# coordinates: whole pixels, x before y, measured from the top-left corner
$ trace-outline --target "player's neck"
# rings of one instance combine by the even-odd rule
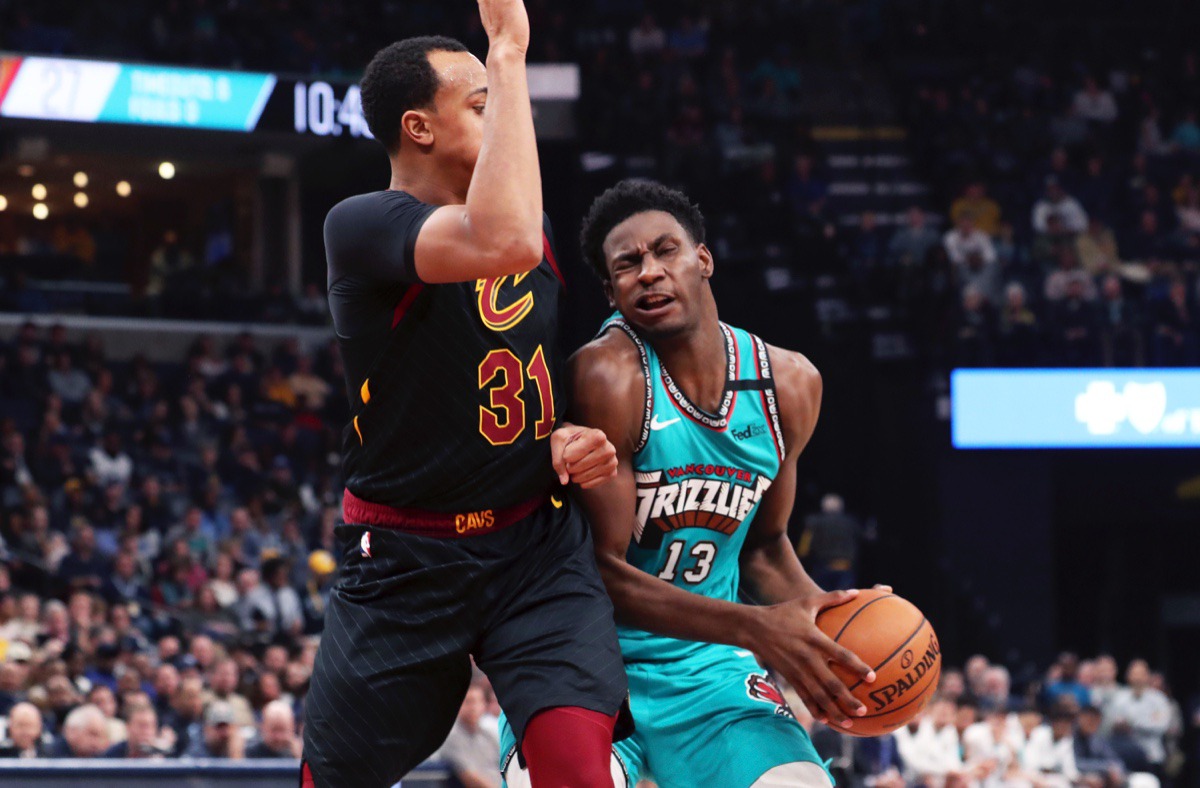
[[[469,182],[460,189],[453,180],[447,178],[444,168],[438,167],[431,156],[420,156],[415,158],[401,154],[391,160],[392,175],[388,189],[406,192],[422,202],[431,205],[461,205],[466,203],[466,193]]]
[[[653,342],[655,349],[674,381],[691,401],[701,408],[711,413],[718,409],[724,393],[727,375],[725,336],[721,329],[714,305],[710,312],[693,328],[678,335]]]

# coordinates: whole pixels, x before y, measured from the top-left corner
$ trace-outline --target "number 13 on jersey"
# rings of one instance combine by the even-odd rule
[[[536,385],[541,405],[541,413],[534,426],[536,440],[540,440],[549,436],[555,424],[554,399],[550,374],[542,346],[538,345],[530,362],[524,364],[510,349],[496,349],[489,352],[480,364],[478,370],[478,386],[488,392],[488,405],[479,405],[479,431],[488,442],[495,446],[512,444],[526,429],[526,411],[523,396],[526,375]]]

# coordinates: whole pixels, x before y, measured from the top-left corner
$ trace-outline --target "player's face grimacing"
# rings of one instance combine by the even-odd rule
[[[610,303],[635,327],[651,336],[671,336],[691,328],[700,318],[701,294],[713,273],[713,258],[705,245],[696,243],[673,215],[664,211],[646,211],[630,217],[614,227],[606,237],[603,248],[609,275],[605,287]]]
[[[438,76],[439,85],[431,112],[424,112],[424,120],[434,145],[433,149],[442,162],[463,176],[465,182],[469,183],[482,145],[483,131],[483,114],[487,98],[487,75],[485,67],[474,55],[464,52],[435,51],[429,54],[429,61]]]

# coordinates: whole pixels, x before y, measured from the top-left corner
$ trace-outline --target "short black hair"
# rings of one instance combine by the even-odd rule
[[[611,230],[633,215],[650,211],[662,211],[672,214],[688,233],[694,243],[705,243],[704,218],[700,210],[684,193],[654,181],[639,179],[627,179],[621,181],[597,197],[584,220],[581,235],[582,252],[586,261],[603,281],[608,281],[609,275],[602,246]]]
[[[362,112],[373,135],[392,154],[400,148],[400,120],[407,111],[431,106],[439,85],[438,77],[429,61],[429,53],[438,51],[467,52],[467,47],[457,40],[442,36],[424,36],[405,39],[394,43],[377,52],[368,65],[360,84]]]

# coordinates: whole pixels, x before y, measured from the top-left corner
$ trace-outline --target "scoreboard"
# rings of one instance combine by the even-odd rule
[[[309,79],[278,74],[189,68],[50,57],[0,54],[0,117],[50,121],[144,125],[248,133],[271,133],[320,137],[372,138],[362,113],[358,84],[348,81]],[[579,69],[573,64],[530,64],[529,84],[536,111],[560,124],[564,119],[560,106],[573,103],[579,96]]]

